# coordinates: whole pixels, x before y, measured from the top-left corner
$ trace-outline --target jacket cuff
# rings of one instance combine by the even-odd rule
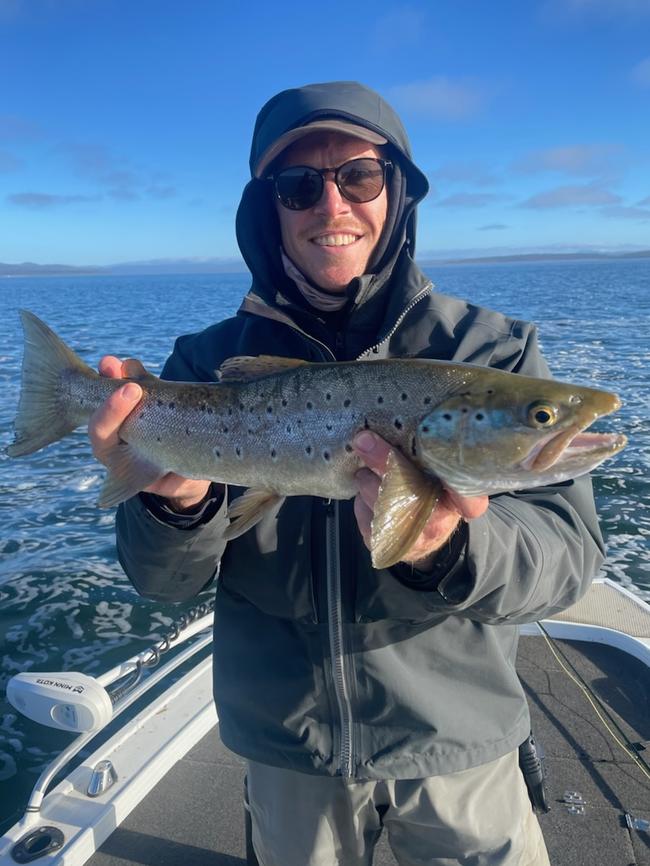
[[[175,512],[169,505],[168,499],[152,493],[140,492],[138,496],[151,516],[160,523],[181,530],[190,530],[210,521],[220,509],[225,496],[225,486],[211,483],[207,493],[203,500],[195,505],[192,510],[181,513]]]
[[[438,590],[445,600],[449,600],[442,592],[440,586],[443,581],[447,585],[465,569],[465,556],[469,534],[467,523],[462,521],[447,543],[441,548],[432,565],[426,572],[422,571],[407,563],[398,563],[390,569],[394,576],[404,585],[411,589],[430,592]]]

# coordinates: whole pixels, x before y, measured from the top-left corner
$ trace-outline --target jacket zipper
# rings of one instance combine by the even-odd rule
[[[346,669],[341,592],[340,555],[339,502],[331,499],[326,505],[326,516],[325,520],[326,540],[325,550],[326,562],[327,606],[328,626],[333,683],[339,713],[340,727],[339,770],[344,778],[353,777],[353,722],[349,683]],[[362,360],[377,350],[379,346],[393,335],[404,319],[417,303],[430,293],[433,285],[430,281],[402,312],[392,327],[376,345],[366,350],[357,360]],[[293,328],[322,350],[325,357],[329,355],[336,361],[334,353],[324,344],[291,322]]]
[[[342,777],[350,778],[353,774],[353,724],[349,685],[346,671],[341,592],[340,557],[339,502],[332,499],[326,506],[326,565],[328,626],[333,683],[340,717],[340,733],[339,766]]]
[[[434,287],[434,283],[428,282],[421,291],[409,304],[401,313],[390,330],[380,339],[378,343],[364,351],[356,360],[364,360],[370,355],[376,352],[381,344],[392,337],[405,318],[416,305],[425,297],[429,294]]]

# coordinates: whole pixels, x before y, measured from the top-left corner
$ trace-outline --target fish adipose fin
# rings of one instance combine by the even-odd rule
[[[400,456],[395,451],[391,451],[388,458],[386,471],[380,486],[371,527],[371,551],[373,566],[377,568],[386,568],[403,559],[421,533],[441,495],[441,488],[439,484],[421,473],[413,464]]]
[[[165,470],[144,458],[135,451],[130,444],[124,442],[111,453],[107,476],[102,488],[98,501],[99,507],[110,507],[115,506],[128,499],[163,477]]]
[[[227,513],[231,523],[224,533],[224,538],[227,542],[238,537],[255,525],[269,512],[281,504],[285,498],[272,491],[248,489],[230,505]]]
[[[261,355],[263,356],[239,356],[230,358],[224,361],[218,371],[220,381],[250,381],[283,372],[310,363],[302,360],[272,356]]]
[[[123,361],[122,374],[122,378],[127,378],[132,380],[145,382],[154,380],[159,382],[159,378],[147,370],[139,359],[130,358]]]
[[[20,314],[24,331],[24,350],[21,391],[15,426],[15,441],[6,448],[10,458],[30,454],[66,436],[87,420],[87,415],[78,417],[65,409],[59,398],[61,380],[67,372],[75,371],[92,378],[100,377],[89,367],[43,322],[30,311],[21,310]]]

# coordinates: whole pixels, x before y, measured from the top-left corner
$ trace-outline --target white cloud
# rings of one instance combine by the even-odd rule
[[[595,177],[610,173],[614,168],[623,151],[622,146],[610,144],[578,144],[534,151],[515,162],[512,167],[516,172],[524,174],[534,174],[548,172],[554,172],[569,175]]]
[[[520,203],[520,207],[531,209],[548,209],[581,206],[599,206],[618,205],[622,201],[621,197],[606,190],[595,186],[587,185],[567,185],[539,193]]]
[[[27,192],[23,193],[17,193],[7,196],[7,199],[11,204],[32,209],[44,209],[78,203],[85,203],[97,201],[100,196],[70,195],[64,195],[33,192]]]
[[[390,88],[387,94],[388,100],[403,111],[424,116],[430,119],[458,121],[472,117],[480,112],[487,103],[488,94],[484,85],[474,79],[466,78],[452,79],[446,76],[440,75],[424,81],[418,81]]]
[[[606,217],[618,219],[627,219],[644,222],[650,221],[650,209],[646,210],[640,207],[610,206],[602,209],[601,212]]]

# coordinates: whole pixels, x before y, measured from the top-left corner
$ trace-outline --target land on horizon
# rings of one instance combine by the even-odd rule
[[[120,263],[104,266],[77,266],[61,264],[42,264],[27,262],[13,264],[0,262],[0,277],[41,276],[73,276],[96,275],[110,276],[184,274],[246,273],[247,269],[243,261],[237,258],[218,258],[188,259],[178,258]],[[538,252],[497,255],[474,255],[450,257],[434,257],[425,254],[422,258],[417,257],[418,264],[424,267],[451,265],[486,264],[567,261],[602,261],[650,258],[650,249],[645,250],[617,251]]]

